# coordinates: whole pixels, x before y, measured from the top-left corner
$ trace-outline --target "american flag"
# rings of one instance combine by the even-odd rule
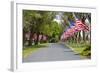
[[[70,26],[69,27],[71,28],[67,28],[67,30],[62,34],[61,39],[68,39],[66,38],[71,37],[76,33],[82,30],[83,31],[89,31],[89,27],[80,20],[76,18],[75,23],[68,21],[70,22]]]
[[[76,26],[76,30],[81,31],[81,30],[85,31],[89,31],[89,27],[83,23],[82,22],[82,21],[77,19],[76,21],[75,28]]]

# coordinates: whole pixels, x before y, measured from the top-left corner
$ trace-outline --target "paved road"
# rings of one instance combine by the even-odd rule
[[[70,49],[63,44],[57,43],[50,43],[48,47],[42,48],[37,51],[32,53],[31,55],[26,58],[23,59],[23,62],[35,62],[48,61],[58,61],[71,60],[80,60],[81,59],[79,55],[77,55]]]

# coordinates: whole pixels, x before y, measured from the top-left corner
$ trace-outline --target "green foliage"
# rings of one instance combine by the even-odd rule
[[[87,45],[85,49],[81,52],[81,55],[89,57],[91,57],[91,45]]]
[[[69,42],[70,43],[66,43],[68,44],[70,48],[72,48],[74,52],[80,54],[81,56],[90,57],[91,57],[91,47],[90,43],[82,42],[81,43]]]
[[[87,43],[82,42],[82,43],[71,42],[67,42],[68,45],[72,48],[74,52],[80,54],[86,47]]]
[[[55,21],[52,21],[51,24],[48,25],[48,24],[43,27],[43,29],[41,26],[42,31],[41,31],[43,34],[48,36],[49,38],[50,36],[50,40],[54,40],[55,38],[55,41],[58,41],[61,34],[63,30],[62,29],[61,24],[59,24]]]
[[[45,33],[45,35],[49,35],[48,34],[49,31],[50,33],[49,26],[53,20],[55,16],[55,12],[45,11],[41,11],[27,10],[23,10],[23,28],[24,34],[26,32],[30,32],[30,36],[31,35],[29,39],[29,43],[30,47],[32,44],[31,40],[32,42],[31,38],[32,40],[32,34],[36,33],[38,35],[41,33]],[[35,42],[36,46],[38,43],[38,36]],[[25,39],[23,35],[23,41]],[[25,42],[26,41],[22,42],[25,43]],[[51,36],[51,33],[50,34]]]
[[[53,42],[57,42],[59,39],[63,30],[60,23],[59,25],[57,22],[53,21],[50,26],[51,33],[52,35],[51,36],[52,38],[50,39],[55,41]]]
[[[23,27],[24,25],[23,29],[27,31],[33,30],[31,31],[35,32],[39,32],[43,30],[40,28],[42,28],[46,25],[51,23],[51,22],[55,16],[55,13],[47,11],[41,11],[27,10],[23,10]]]
[[[54,21],[51,23],[51,26],[52,36],[56,37],[56,35],[60,35],[60,34],[62,31],[61,25]]]
[[[36,26],[37,22],[41,18],[42,18],[41,15],[37,11],[31,11],[31,10],[23,10],[23,28],[25,31],[30,31],[31,30],[35,31]],[[32,29],[32,28],[34,28]],[[34,30],[33,29],[34,29]]]

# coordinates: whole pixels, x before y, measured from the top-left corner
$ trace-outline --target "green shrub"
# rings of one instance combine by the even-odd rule
[[[81,55],[89,57],[91,57],[91,45],[86,45],[86,47],[81,53]]]

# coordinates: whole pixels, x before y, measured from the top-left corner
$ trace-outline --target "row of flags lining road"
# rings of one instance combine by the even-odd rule
[[[67,27],[61,36],[61,40],[68,39],[70,37],[74,36],[75,33],[82,31],[89,32],[90,30],[89,26],[84,23],[82,23],[82,21],[77,18],[76,17],[74,13],[73,14],[74,18],[75,16],[75,22],[71,21],[69,21],[70,25],[71,26]],[[88,20],[87,17],[86,20]]]

